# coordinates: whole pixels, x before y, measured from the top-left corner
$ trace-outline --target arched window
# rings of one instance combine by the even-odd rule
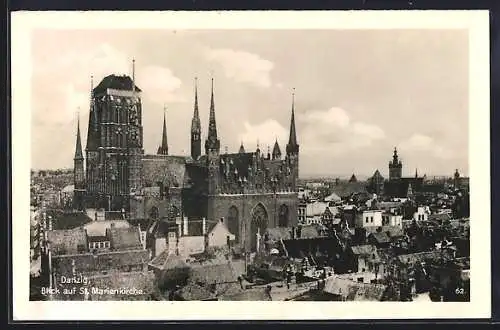
[[[260,236],[263,236],[268,226],[268,214],[264,206],[260,202],[252,211],[251,229],[249,234],[250,236],[251,247],[251,251],[256,251],[257,245],[257,234],[260,234]]]

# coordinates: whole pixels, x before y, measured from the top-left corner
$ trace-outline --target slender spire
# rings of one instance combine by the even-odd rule
[[[195,93],[194,108],[191,131],[196,133],[200,133],[201,131],[201,126],[199,114],[198,102],[197,83],[197,77],[195,77]]]
[[[281,157],[281,151],[278,142],[277,137],[273,148],[272,157],[274,159],[280,159]]]
[[[416,167],[415,172],[415,178],[418,178],[418,170]]]
[[[294,87],[292,94],[292,110],[290,126],[290,132],[289,139],[288,143],[286,147],[287,151],[287,154],[296,153],[298,153],[299,149],[299,146],[297,142],[296,132],[295,121],[295,117],[294,113],[295,111],[294,107],[295,99],[295,89]]]
[[[215,115],[214,94],[214,82],[212,77],[211,82],[211,101],[210,105],[209,124],[209,130],[208,134],[210,138],[211,137],[215,139],[217,139],[217,135],[216,120]]]
[[[133,58],[132,63],[132,90],[135,95],[135,58]]]
[[[243,146],[243,141],[241,141],[241,144],[239,149],[239,153],[245,153],[244,144]]]
[[[220,150],[220,141],[218,140],[215,114],[214,95],[214,80],[212,77],[211,82],[211,98],[209,118],[209,124],[206,145],[206,151],[210,149],[218,151]]]
[[[162,141],[161,145],[158,149],[158,150],[157,154],[166,155],[168,155],[168,144],[167,135],[166,116],[166,105],[164,105],[164,118],[163,122]]]
[[[77,134],[76,141],[75,154],[74,158],[75,160],[79,159],[83,159],[83,155],[82,148],[80,133],[80,126],[79,111],[78,109],[77,118]]]

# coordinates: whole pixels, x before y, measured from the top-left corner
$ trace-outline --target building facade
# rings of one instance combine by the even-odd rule
[[[264,154],[259,148],[248,153],[242,145],[237,153],[221,153],[221,144],[217,130],[213,79],[212,83],[207,136],[204,144],[205,153],[201,155],[201,125],[199,115],[197,88],[195,83],[194,111],[191,126],[191,151],[189,156],[169,155],[168,151],[166,118],[164,117],[162,139],[156,155],[144,155],[143,143],[141,91],[135,84],[135,77],[111,75],[104,78],[91,92],[91,105],[87,139],[84,183],[80,180],[83,169],[76,166],[84,162],[78,154],[80,135],[78,129],[77,138],[77,151],[75,155],[75,188],[77,180],[82,188],[82,207],[126,212],[129,219],[142,219],[163,220],[176,223],[185,217],[195,221],[204,218],[211,220],[224,218],[229,231],[235,235],[236,243],[248,251],[256,249],[258,234],[263,234],[267,228],[297,226],[297,220],[299,157],[299,146],[296,134],[294,101],[292,104],[289,139],[286,147],[286,153],[283,157],[277,140],[271,153]]]

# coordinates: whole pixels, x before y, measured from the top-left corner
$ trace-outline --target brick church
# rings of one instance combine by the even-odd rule
[[[223,219],[231,233],[236,236],[236,243],[247,250],[256,250],[257,233],[263,234],[267,228],[297,226],[297,183],[299,171],[299,145],[297,140],[294,113],[294,103],[292,101],[289,139],[283,156],[277,140],[272,151],[264,152],[258,148],[246,151],[242,143],[237,153],[221,152],[221,144],[217,129],[213,79],[212,83],[208,126],[202,154],[202,127],[199,115],[197,88],[195,86],[193,115],[191,123],[191,146],[190,155],[169,155],[166,118],[164,114],[162,138],[156,154],[144,154],[143,137],[141,91],[135,84],[135,78],[133,73],[132,77],[113,75],[106,76],[96,87],[92,86],[85,158],[83,153],[79,125],[77,131],[76,151],[74,159],[75,209],[103,209],[109,212],[124,212],[128,219],[159,219],[173,223],[187,217],[188,221],[196,222],[203,218],[212,221]]]

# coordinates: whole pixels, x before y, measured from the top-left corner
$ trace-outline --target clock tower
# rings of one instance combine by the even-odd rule
[[[91,106],[86,150],[87,156],[87,176],[89,201],[95,201],[93,207],[103,208],[109,211],[130,210],[130,198],[141,190],[141,173],[142,157],[144,153],[143,146],[143,137],[141,91],[135,84],[134,73],[131,77],[127,76],[109,75],[100,82],[97,87],[92,89]]]

